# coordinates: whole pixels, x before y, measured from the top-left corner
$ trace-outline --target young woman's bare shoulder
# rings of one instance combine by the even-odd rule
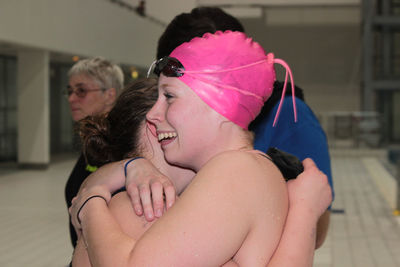
[[[282,176],[279,170],[272,161],[265,156],[260,152],[254,150],[250,151],[232,150],[230,151],[223,152],[215,156],[210,160],[207,163],[204,167],[211,170],[215,168],[224,169],[232,169],[246,171],[252,170],[255,173],[261,172],[262,174],[266,174],[265,171],[268,171],[269,176]]]
[[[214,177],[218,177],[219,181],[227,180],[227,182],[232,183],[236,181],[239,182],[247,183],[251,182],[262,185],[266,185],[277,184],[284,185],[284,180],[278,168],[266,157],[255,151],[241,151],[228,151],[218,154],[207,162],[200,171],[197,176]]]

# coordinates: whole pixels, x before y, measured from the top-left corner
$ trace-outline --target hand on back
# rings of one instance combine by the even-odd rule
[[[138,158],[126,166],[126,188],[136,214],[140,216],[144,215],[147,221],[152,221],[156,218],[161,217],[164,212],[173,205],[176,199],[176,191],[174,186],[167,176],[161,173],[149,160],[142,158]]]
[[[311,215],[315,215],[316,221],[323,214],[332,202],[332,195],[330,186],[326,175],[318,169],[313,160],[308,158],[303,161],[304,171],[295,179],[287,182],[290,207],[299,207],[308,211]]]

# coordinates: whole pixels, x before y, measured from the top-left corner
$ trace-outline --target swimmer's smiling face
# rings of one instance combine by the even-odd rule
[[[209,158],[210,153],[213,153],[213,145],[217,140],[220,123],[227,120],[212,109],[205,103],[184,83],[176,78],[161,75],[159,79],[159,84],[158,88],[159,92],[158,100],[151,110],[147,114],[148,121],[156,127],[156,132],[167,161],[170,163],[191,168],[195,170],[199,169]]]
[[[165,159],[164,154],[162,150],[158,141],[156,131],[154,125],[143,120],[143,124],[140,128],[139,133],[140,155],[148,160],[163,174],[169,177],[175,188],[178,195],[183,192],[187,185],[193,178],[195,174],[192,170],[182,168],[168,164]]]

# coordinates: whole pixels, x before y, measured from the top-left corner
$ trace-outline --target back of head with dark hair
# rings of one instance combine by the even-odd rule
[[[140,141],[140,131],[142,126],[144,126],[145,116],[157,100],[158,93],[157,88],[157,84],[155,79],[145,79],[128,85],[122,92],[111,111],[107,115],[103,115],[88,117],[79,122],[78,128],[83,146],[83,151],[88,162],[93,165],[100,166],[110,162],[121,160],[130,157],[134,157],[141,154]]]
[[[207,33],[214,33],[219,30],[224,31],[228,30],[244,32],[244,28],[237,19],[223,11],[222,9],[214,7],[200,7],[192,9],[191,13],[183,13],[175,17],[169,24],[164,32],[161,36],[158,42],[157,53],[157,59],[167,56],[178,46],[183,43],[189,41],[195,37],[200,37]]]

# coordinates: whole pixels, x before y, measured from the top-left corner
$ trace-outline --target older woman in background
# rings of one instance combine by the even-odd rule
[[[123,88],[124,78],[123,72],[119,66],[101,57],[79,60],[68,72],[69,82],[65,93],[68,98],[68,100],[73,120],[76,122],[90,115],[97,115],[107,113],[112,109],[119,92]],[[77,193],[82,183],[97,167],[89,165],[82,152],[74,167],[65,187],[65,196],[68,209],[71,205],[71,200]],[[71,241],[74,247],[76,245],[77,235],[71,223],[70,224],[70,231]]]

